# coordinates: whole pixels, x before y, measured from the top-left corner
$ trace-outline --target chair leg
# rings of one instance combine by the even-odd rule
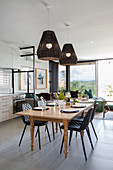
[[[45,127],[45,132],[46,130],[46,125]]]
[[[47,124],[46,123],[47,134],[48,133],[49,140],[51,143],[51,140],[48,128]]]
[[[62,131],[60,127],[60,123],[58,123],[59,125],[60,132],[62,135]]]
[[[73,131],[71,129],[70,133],[69,144],[70,146],[71,142],[72,136]]]
[[[86,129],[89,140],[91,145],[92,149],[94,149],[91,138],[90,132],[88,126]]]
[[[84,154],[85,158],[86,162],[87,160],[87,158],[86,154],[84,142],[82,134],[82,132],[80,132],[82,144]]]
[[[52,122],[52,126],[53,134],[53,140],[55,140],[55,136],[54,129],[54,122]]]
[[[76,138],[77,136],[77,130],[76,132]]]
[[[60,154],[62,153],[62,150],[64,142],[64,135],[62,141],[61,145]]]
[[[27,126],[26,124],[22,133],[21,138],[19,143],[19,147],[20,146],[25,132]]]
[[[37,137],[38,129],[38,127],[35,135],[35,137]]]
[[[98,139],[94,126],[92,122],[91,123],[92,127],[97,140],[98,140]]]
[[[41,146],[40,135],[40,130],[39,125],[37,130],[38,132],[39,145],[39,149],[41,150]]]

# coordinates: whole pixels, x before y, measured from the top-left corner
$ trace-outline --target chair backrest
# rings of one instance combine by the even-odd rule
[[[22,110],[25,111],[33,108],[31,106],[29,103],[25,103],[23,104],[22,105]],[[25,124],[28,123],[29,123],[29,116],[22,116],[22,119]]]
[[[89,109],[85,116],[80,128],[80,130],[82,130],[86,129],[91,119],[92,114],[93,110],[93,108],[92,108],[90,109]]]
[[[27,110],[32,109],[31,105],[29,103],[26,103],[22,104],[22,109],[23,111]]]
[[[92,113],[91,120],[89,121],[92,121],[94,117],[98,104],[97,102],[96,104],[94,104],[93,112]]]
[[[41,95],[45,100],[50,100],[50,94],[48,93],[42,93],[38,94],[36,94],[40,99]]]

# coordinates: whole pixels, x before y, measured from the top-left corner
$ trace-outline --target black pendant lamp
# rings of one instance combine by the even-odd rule
[[[71,43],[67,43],[63,45],[63,48],[61,54],[60,61],[59,59],[60,65],[65,65],[63,66],[70,65],[75,65],[77,62],[77,57],[72,44]],[[67,27],[67,41],[69,41],[69,32],[68,28],[70,25],[66,23],[63,24]]]
[[[48,30],[47,30],[43,32],[39,45],[37,51],[38,59],[43,60],[59,60],[59,59],[61,56],[61,50],[55,34],[54,31]]]
[[[77,57],[72,44],[68,43],[66,44],[64,44],[61,54],[61,57],[59,61],[60,61],[60,65],[65,65],[63,66],[68,65],[75,65],[77,62]]]

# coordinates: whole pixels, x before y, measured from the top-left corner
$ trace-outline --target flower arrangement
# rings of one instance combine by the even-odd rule
[[[73,99],[73,103],[78,103],[80,102],[76,99]]]
[[[81,100],[82,98],[83,93],[79,92],[78,95],[78,99]]]
[[[65,99],[66,103],[68,104],[69,102],[69,105],[71,101],[74,105],[74,103],[79,103],[79,101],[78,100],[74,98],[68,98],[70,97],[66,98]]]
[[[79,92],[78,95],[78,97],[82,97],[83,95],[84,94]]]

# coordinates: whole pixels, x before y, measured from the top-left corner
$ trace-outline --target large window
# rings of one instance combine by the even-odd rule
[[[64,66],[59,65],[59,90],[66,90],[66,67]]]
[[[84,92],[85,89],[90,90],[90,88],[93,92],[94,95],[95,93],[95,64],[89,64],[87,65],[81,65],[71,66],[70,69],[70,90],[75,91],[75,90],[79,90],[80,92]]]
[[[11,80],[12,76],[12,71],[11,70],[1,69],[0,70],[0,93],[11,93],[12,88],[12,84]]]
[[[113,99],[113,75],[112,77],[113,69],[113,60],[104,60],[102,61],[98,61],[98,96],[101,97],[105,98],[106,99]]]

